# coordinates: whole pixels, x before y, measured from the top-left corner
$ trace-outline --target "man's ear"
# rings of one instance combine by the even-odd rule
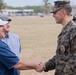
[[[61,9],[61,13],[63,16],[67,15],[67,13],[65,9]]]

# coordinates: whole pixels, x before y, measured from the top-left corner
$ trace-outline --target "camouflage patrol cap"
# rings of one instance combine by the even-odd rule
[[[55,1],[54,3],[54,7],[51,12],[52,13],[54,13],[63,8],[66,9],[70,14],[72,10],[72,9],[70,5],[70,1]]]

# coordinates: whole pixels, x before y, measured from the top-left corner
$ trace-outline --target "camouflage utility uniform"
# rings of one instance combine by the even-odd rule
[[[46,67],[45,72],[47,72],[47,71],[55,69],[55,75],[76,75],[76,27],[75,22],[74,24],[71,20],[65,27],[64,26],[61,32],[58,37],[58,44],[56,52],[56,55],[51,59],[47,62],[45,63]]]

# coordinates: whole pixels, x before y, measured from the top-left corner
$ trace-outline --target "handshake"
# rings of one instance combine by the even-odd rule
[[[41,63],[36,64],[35,69],[37,72],[41,72],[45,70],[46,68],[44,63],[40,62]]]

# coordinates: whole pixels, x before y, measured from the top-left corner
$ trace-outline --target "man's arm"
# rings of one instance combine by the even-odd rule
[[[33,69],[37,71],[38,72],[40,72],[40,69],[43,69],[43,63],[40,67],[40,64],[35,63],[31,63],[22,61],[20,61],[15,65],[12,67],[15,68],[19,70],[28,70]]]
[[[15,68],[19,70],[23,70],[34,69],[36,68],[36,64],[34,63],[30,63],[22,61],[20,61],[15,65],[12,67]]]

